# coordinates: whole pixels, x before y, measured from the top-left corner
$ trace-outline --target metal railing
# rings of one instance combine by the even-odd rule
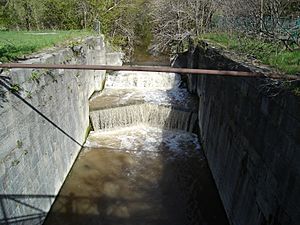
[[[292,76],[288,75],[284,76],[277,74],[270,74],[264,75],[266,74],[256,72],[238,71],[219,70],[203,69],[178,68],[166,67],[161,67],[139,66],[123,66],[101,65],[75,65],[67,64],[69,65],[61,64],[33,64],[11,63],[5,64],[0,64],[0,68],[5,69],[21,68],[28,69],[49,69],[86,70],[100,70],[107,71],[105,70],[116,71],[132,71],[151,72],[155,72],[178,73],[183,74],[206,75],[216,75],[234,77],[245,77],[267,78],[278,79],[297,80],[300,78],[296,76]]]

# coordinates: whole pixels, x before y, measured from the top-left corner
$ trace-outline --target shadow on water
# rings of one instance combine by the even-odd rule
[[[189,222],[188,224],[211,225],[217,224],[221,225],[225,225],[229,224],[227,220],[226,214],[220,199],[216,186],[214,182],[207,162],[201,152],[197,158],[197,153],[193,156],[188,156],[185,160],[177,159],[166,166],[171,168],[170,169],[166,169],[164,173],[174,173],[175,170],[178,175],[173,177],[177,178],[175,182],[180,183],[180,194],[182,195],[184,204],[186,205],[183,210],[184,210]]]
[[[171,177],[175,180],[171,183],[176,183],[179,188],[177,196],[182,196],[182,201],[184,213],[187,218],[187,224],[194,225],[229,225],[226,213],[221,201],[219,194],[204,153],[200,145],[200,149],[194,149],[188,145],[184,148],[185,153],[183,157],[178,157],[172,158],[173,160],[169,160],[165,156],[164,174],[162,177],[162,182],[164,182],[165,177]],[[200,143],[198,120],[192,126],[192,130],[193,134],[197,135],[197,140]],[[193,94],[190,94],[191,98],[195,98],[197,102],[191,110],[198,114],[199,107],[198,104],[199,100],[197,95]],[[186,86],[185,75],[181,75],[181,83],[180,88],[185,89]],[[166,91],[170,98],[172,98],[172,91]],[[169,187],[173,189],[174,185]],[[175,108],[173,104],[172,108]],[[174,175],[170,175],[171,172]]]
[[[128,202],[128,200],[120,198],[107,197],[109,196],[99,198],[91,196],[92,197],[77,196],[72,192],[68,195],[59,195],[55,203],[57,206],[59,212],[54,212],[50,219],[50,223],[67,225],[68,224],[106,224],[104,217],[108,217],[104,213],[103,208],[116,203],[121,204],[125,201]],[[4,215],[0,219],[0,224],[6,225],[11,224],[42,224],[48,213],[27,202],[34,200],[50,201],[51,202],[58,196],[50,195],[0,195],[0,212]],[[13,202],[20,207],[21,206],[26,209],[30,209],[31,213],[27,215],[19,216],[7,216],[6,213],[8,209],[6,206],[7,201]],[[143,219],[144,214],[143,209],[131,217]],[[125,218],[122,215],[121,218],[114,218],[114,222],[130,220]]]
[[[195,147],[194,141],[197,136],[180,131],[170,131],[168,127],[154,135],[156,128],[145,127],[146,137],[140,134],[136,127],[122,128],[99,134],[98,143],[107,147],[83,149],[47,218],[44,225],[81,225],[85,224],[98,225],[108,225],[112,224],[127,225],[164,225],[168,224],[177,225],[212,225],[216,224],[227,225],[228,221],[202,150]],[[136,148],[134,143],[140,141],[142,147]],[[121,141],[131,146],[120,146]],[[178,151],[171,150],[169,146],[174,146]],[[183,138],[173,142],[181,134]],[[74,199],[64,199],[64,196],[70,196]],[[172,90],[168,90],[167,94],[173,95]],[[178,109],[178,105],[171,105],[173,107]]]
[[[174,201],[170,203],[170,181],[162,185],[159,180],[162,172],[161,157],[153,157],[154,152],[143,154],[142,158],[135,153],[131,153],[108,149],[90,149],[81,156],[74,166],[73,170],[61,191],[60,195],[57,199],[45,223],[46,225],[55,224],[62,224],[66,225],[77,224],[124,224],[128,225],[149,224],[155,224],[159,225],[168,224],[181,224],[182,219],[178,213],[173,215],[173,219],[166,217],[171,213],[164,211],[166,207],[166,203],[162,203],[161,198],[166,199],[170,207],[174,207],[175,211],[179,209],[180,205],[176,205]],[[72,198],[66,198],[63,196],[69,196]]]
[[[192,224],[217,224],[224,225],[229,223],[216,186],[207,161],[201,149],[198,155],[193,155],[184,159],[180,158],[171,161],[165,160],[164,171],[165,175],[163,175],[161,181],[164,182],[166,181],[165,177],[176,179],[171,182],[186,184],[179,189],[178,197],[184,193],[184,200],[187,205],[185,209],[187,215]],[[137,46],[135,49],[134,54],[130,63],[132,65],[155,66],[170,66],[170,58],[167,54],[155,55],[151,54],[145,46]],[[180,76],[183,81],[182,86],[186,86],[186,76]],[[167,91],[167,95],[172,99],[172,91]],[[193,132],[198,133],[197,126],[196,124]],[[177,185],[172,185],[170,191]],[[177,108],[177,106],[172,106],[173,110]],[[198,99],[197,95],[193,96]]]
[[[45,225],[83,225],[87,224],[96,225],[122,224],[127,225],[164,225],[168,224],[177,225],[215,225],[228,225],[227,219],[206,161],[202,152],[196,152],[193,146],[185,143],[180,147],[185,149],[184,154],[175,155],[166,149],[164,143],[169,141],[169,131],[162,131],[161,136],[156,141],[162,151],[158,154],[152,151],[144,151],[142,155],[135,151],[120,151],[120,149],[84,149],[80,155],[58,196],[46,195],[27,195],[5,194],[0,195],[0,211],[2,215],[0,224],[41,224],[46,217]],[[17,205],[32,212],[28,215],[12,216],[7,213],[11,209],[7,208],[10,204],[6,203],[11,200]],[[56,199],[50,213],[46,218],[47,212],[35,206],[32,201],[52,201]],[[7,82],[2,81],[1,85],[9,90]],[[55,125],[51,120],[47,120],[50,124]],[[29,103],[22,101],[27,105],[32,107]],[[19,94],[15,93],[16,97],[20,98]],[[33,110],[40,114],[39,110]],[[60,128],[56,128],[65,133]]]
[[[78,185],[83,181],[81,185],[85,188],[91,188],[91,193],[97,195],[99,182],[107,183],[104,188],[105,196],[98,197],[91,194],[87,196],[84,192],[79,194],[63,188],[58,198],[52,195],[0,195],[0,206],[3,216],[0,220],[0,224],[41,224],[48,213],[28,203],[32,200],[52,201],[56,198],[55,204],[48,219],[45,224],[69,225],[98,224],[156,224],[162,225],[171,221],[175,224],[227,224],[226,219],[224,214],[211,178],[203,158],[190,157],[183,160],[179,158],[168,162],[163,165],[161,177],[158,183],[161,188],[162,193],[160,195],[163,207],[168,209],[165,215],[171,216],[174,218],[161,218],[162,212],[160,208],[152,208],[148,203],[153,203],[153,197],[157,199],[156,193],[153,193],[153,181],[146,179],[139,179],[138,186],[143,187],[143,191],[139,189],[138,193],[144,193],[144,196],[135,195],[129,193],[130,197],[127,195],[125,190],[122,197],[116,194],[119,190],[114,189],[120,186],[124,189],[126,184],[125,177],[117,179],[117,183],[123,185],[115,185],[111,179],[112,176],[101,177],[97,172],[92,176],[82,177],[74,176],[71,172],[69,179],[79,178]],[[12,201],[18,205],[31,210],[31,214],[15,217],[7,217],[6,214],[7,209],[5,205],[7,201]],[[126,160],[125,153],[118,153],[119,162],[112,158],[114,162],[108,161],[104,154],[100,155],[107,163],[118,164],[123,160]],[[86,171],[94,170],[93,165],[84,163],[81,166],[80,159],[76,163],[79,167],[84,167]],[[125,205],[135,208],[135,213],[129,215],[128,211]],[[107,169],[113,174],[118,171]],[[186,214],[190,218],[184,218]],[[99,179],[97,183],[97,174]],[[65,185],[68,186],[68,180]],[[166,153],[164,157],[168,157]],[[126,162],[130,164],[134,162]],[[179,181],[182,185],[178,185]],[[154,171],[147,171],[150,173]]]
[[[56,196],[46,194],[42,195],[34,193],[28,194],[9,193],[5,193],[6,190],[1,190],[0,195],[0,224],[7,225],[28,224],[33,225],[38,224],[42,224],[47,214],[47,212],[40,208],[36,206],[36,200],[43,205],[48,205],[52,203]],[[11,81],[10,77],[0,75],[0,108],[3,108],[10,104],[11,97],[8,98],[8,94],[9,95],[13,96],[21,101],[26,106],[32,109],[36,113],[40,116],[53,127],[58,130],[64,135],[78,145],[82,147],[82,145],[77,141],[68,133],[46,115],[41,112],[38,108],[33,105],[28,101],[22,97],[20,90],[15,89]],[[0,129],[5,129],[6,123],[0,117]],[[15,215],[13,212],[17,209],[19,209],[19,215]],[[67,199],[71,199],[70,196],[64,196],[63,198]]]

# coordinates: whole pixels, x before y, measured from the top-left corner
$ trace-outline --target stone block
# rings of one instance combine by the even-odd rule
[[[19,84],[22,89],[20,94],[37,112],[32,109],[21,100],[5,90],[0,103],[0,138],[1,142],[0,159],[1,194],[9,196],[16,196],[25,204],[21,205],[13,200],[0,197],[4,205],[7,217],[11,218],[17,215],[27,215],[36,210],[26,206],[28,204],[44,212],[48,212],[54,199],[32,197],[37,194],[56,196],[81,147],[68,137],[61,131],[42,116],[44,116],[69,135],[80,143],[83,143],[86,130],[89,124],[88,111],[88,99],[95,90],[101,90],[105,77],[104,72],[95,73],[94,71],[58,70],[39,70],[33,76],[34,70],[20,69],[14,69],[11,82]],[[84,63],[97,64],[106,57],[106,48],[103,38],[88,38],[82,45],[82,55],[76,57],[71,48],[51,50],[51,52],[38,54],[37,58],[26,61],[23,63],[55,63],[59,64],[70,63]],[[120,55],[112,53],[111,63],[121,64]],[[45,214],[37,221],[42,224]],[[25,225],[29,225],[36,221],[26,221]],[[0,214],[0,220],[4,216]],[[104,57],[99,60],[99,56]]]
[[[207,77],[196,77],[189,74],[187,83],[190,91],[199,95],[199,129],[206,156],[230,222],[234,225],[249,225],[274,224],[297,225],[300,220],[299,178],[300,142],[300,107],[299,98],[285,92],[281,92],[271,98],[270,91],[265,88],[268,84],[268,80],[258,79]],[[239,69],[247,71],[251,66],[246,67],[230,59],[215,49],[198,47],[197,49],[178,57],[174,65],[192,68],[214,68],[234,70]]]

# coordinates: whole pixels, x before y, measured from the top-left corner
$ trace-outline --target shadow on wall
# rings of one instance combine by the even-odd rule
[[[163,155],[166,157],[163,177],[170,177],[169,173],[175,173],[175,183],[177,183],[179,187],[179,191],[177,194],[178,198],[182,197],[185,207],[182,207],[188,219],[188,224],[211,225],[229,225],[229,223],[223,206],[215,183],[201,144],[198,132],[199,127],[198,124],[198,115],[195,123],[190,125],[192,128],[190,132],[197,135],[200,143],[200,150],[191,149],[190,146],[185,146],[184,157],[173,157],[173,160],[169,161],[166,153]],[[180,89],[187,89],[187,76],[179,74],[181,79]],[[197,104],[191,109],[197,113],[199,106],[199,98],[191,92],[189,95],[197,99]],[[172,91],[167,91],[168,97],[172,99]],[[165,130],[169,130],[166,126]],[[165,182],[162,178],[161,182]],[[166,141],[163,137],[163,142]]]
[[[1,194],[0,197],[0,213],[2,214],[0,220],[0,224],[6,225],[17,224],[23,224],[24,222],[29,223],[29,222],[34,225],[37,224],[41,224],[41,223],[45,218],[47,214],[47,212],[46,212],[41,209],[37,208],[30,203],[31,202],[36,200],[40,200],[44,201],[48,199],[51,203],[55,197],[56,196],[46,195],[5,195]],[[30,214],[19,216],[11,216],[9,212],[10,210],[8,206],[10,205],[17,205],[19,209],[22,209],[32,211],[32,213]]]
[[[7,91],[9,92],[19,99],[25,104],[38,114],[43,118],[49,123],[74,142],[81,147],[83,147],[83,145],[81,144],[65,131],[54,122],[48,117],[45,115],[34,106],[23,98],[20,93],[20,87],[15,85],[10,82],[10,78],[6,76],[0,76],[0,107],[4,107],[2,105],[2,103],[8,102],[6,95]],[[5,90],[6,88],[6,92]]]
[[[73,224],[86,224],[87,220],[90,223],[99,223],[99,219],[101,219],[101,224],[105,222],[104,218],[107,217],[106,212],[102,210],[107,206],[111,205],[116,202],[116,198],[110,198],[107,196],[103,196],[99,198],[92,197],[78,197],[73,193],[71,193],[67,196],[61,195],[56,199],[57,196],[51,195],[0,195],[0,212],[2,215],[0,219],[0,225],[12,225],[27,224],[38,225],[43,224],[48,212],[34,206],[31,202],[44,201],[52,202],[55,198],[58,211],[53,212],[47,223],[54,224],[70,225]],[[15,216],[9,216],[7,215],[9,211],[8,205],[14,205],[18,205],[19,209],[32,212],[25,215]],[[134,215],[134,218],[143,217],[143,212],[139,211],[140,215]],[[123,199],[118,199],[119,204]],[[124,222],[125,218],[121,218],[122,222]],[[67,220],[62,218],[68,218]],[[124,199],[123,201],[128,201]]]
[[[185,224],[198,225],[227,225],[228,221],[209,170],[202,153],[199,149],[196,135],[190,134],[182,131],[193,130],[181,124],[190,124],[196,127],[197,123],[190,117],[190,109],[181,105],[187,103],[187,98],[183,90],[168,90],[162,96],[158,89],[155,96],[180,100],[171,102],[170,109],[164,116],[161,109],[158,114],[151,114],[150,120],[146,119],[146,122],[138,110],[114,111],[116,107],[108,113],[113,125],[99,126],[105,128],[116,128],[129,126],[135,123],[135,119],[145,123],[147,128],[139,133],[138,129],[127,127],[125,132],[118,128],[111,134],[91,135],[91,141],[97,139],[94,149],[86,149],[76,162],[46,220],[45,225],[80,225],[90,224],[105,225],[112,224],[135,225],[145,224],[150,225],[181,225]],[[164,126],[162,131],[149,127],[157,125]],[[119,114],[123,114],[127,119],[118,119]],[[196,111],[198,102],[193,102]],[[120,120],[125,124],[116,123]],[[178,94],[177,98],[174,98],[174,94]],[[132,106],[138,103],[133,101]],[[182,97],[184,102],[180,104]],[[97,143],[101,143],[99,147]]]
[[[5,76],[0,76],[0,108],[3,108],[4,107],[3,104],[8,102],[6,94],[7,92],[2,84],[3,81],[9,81],[10,79],[9,77]],[[1,75],[1,71],[0,73]]]
[[[189,91],[198,94],[200,99],[199,116],[200,133],[204,147],[205,153],[214,177],[221,197],[231,224],[245,225],[252,224],[299,224],[299,172],[299,130],[300,112],[299,97],[291,95],[287,87],[283,88],[287,83],[268,79],[248,78],[228,78],[217,76],[188,76]],[[200,46],[178,57],[174,65],[192,68],[213,68],[235,70],[247,70],[239,63],[235,62],[213,49]]]
[[[55,209],[47,219],[46,224],[65,225],[70,225],[89,224],[105,225],[110,224],[155,224],[159,225],[172,224],[208,224],[212,225],[217,224],[224,225],[228,224],[227,219],[206,162],[202,160],[201,154],[193,154],[194,149],[189,145],[185,146],[183,141],[184,146],[180,148],[193,153],[190,155],[169,159],[174,153],[164,151],[162,157],[164,158],[161,170],[162,174],[158,181],[163,191],[163,198],[158,198],[165,207],[168,212],[165,213],[168,218],[155,218],[160,215],[157,207],[144,208],[144,204],[154,198],[156,189],[152,190],[151,182],[143,177],[141,177],[142,189],[141,193],[145,193],[146,199],[141,199],[139,195],[128,200],[128,195],[116,196],[112,197],[108,195],[95,196],[94,188],[98,188],[95,182],[87,176],[82,176],[87,184],[92,190],[89,195],[85,195],[81,192],[76,193],[72,190],[69,194],[63,194],[58,198],[52,195],[37,195],[31,194],[26,195],[6,194],[2,193],[0,196],[0,224],[6,225],[17,224],[28,224],[37,225],[42,224],[46,217],[47,210],[42,208],[43,204],[38,204],[49,200],[49,206],[56,198]],[[17,91],[12,93],[28,106],[59,130],[73,140],[70,136],[33,106],[21,97]],[[122,207],[125,203],[132,205],[139,205],[143,206],[134,211],[128,218]],[[168,143],[170,134],[165,130],[162,134],[162,149],[164,143]],[[0,80],[0,86],[10,91],[12,86],[8,81]],[[112,206],[116,206],[119,210],[116,216],[109,213]],[[89,163],[86,168],[93,175],[97,175],[96,169],[91,170]],[[103,162],[97,159],[96,164],[105,164],[105,158],[101,157]],[[105,167],[108,174],[108,178],[111,178],[113,173]],[[167,94],[169,98],[173,98],[172,92],[168,90]],[[171,117],[175,112],[170,114],[166,121],[173,121]],[[121,182],[121,178],[117,177],[117,182]],[[183,223],[179,219],[189,222]],[[171,129],[167,125],[166,130]],[[172,109],[176,107],[173,103]],[[145,163],[143,168],[147,168]],[[145,171],[149,174],[149,169]],[[110,179],[106,182],[111,183]],[[175,223],[166,223],[170,221]],[[127,175],[124,179],[128,179]],[[149,163],[149,160],[144,161]]]
[[[49,195],[39,195],[29,194],[31,195],[5,194],[2,189],[2,193],[0,193],[0,225],[21,224],[42,224],[48,212],[45,211],[33,205],[38,205],[39,202],[49,201],[50,206],[56,197],[57,196]],[[83,146],[69,134],[29,102],[21,96],[21,91],[20,87],[15,85],[10,82],[10,77],[4,76],[0,76],[0,108],[4,108],[4,104],[9,103],[8,94],[12,94],[13,95],[20,100],[27,106],[49,123],[55,128],[72,141],[81,147]],[[6,126],[3,121],[0,121],[0,127],[1,129]],[[65,197],[65,199],[73,199],[73,197]]]
[[[25,223],[35,225],[42,224],[47,216],[47,212],[42,209],[38,208],[32,204],[32,202],[45,201],[53,202],[53,200],[57,197],[53,195],[0,195],[0,213],[2,214],[2,218],[0,220],[0,224],[7,225],[16,225]],[[52,216],[51,219],[56,221],[51,221],[59,225],[61,221],[58,219],[65,216],[72,219],[70,224],[76,224],[81,223],[78,221],[84,222],[93,220],[93,218],[99,220],[99,213],[101,217],[101,214],[104,203],[108,205],[111,201],[115,201],[114,199],[110,199],[107,197],[99,199],[91,197],[79,197],[72,193],[68,196],[60,196],[57,200],[56,204],[59,205],[59,215]],[[20,211],[21,216],[8,216],[9,209],[7,205],[17,205],[21,212],[23,210],[29,212],[30,210],[30,214],[23,215]],[[93,215],[93,212],[97,212],[97,214]],[[97,204],[101,202],[101,206]],[[86,207],[82,207],[83,204]]]

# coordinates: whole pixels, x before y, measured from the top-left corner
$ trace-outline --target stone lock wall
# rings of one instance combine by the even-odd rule
[[[89,122],[88,99],[94,92],[102,89],[105,79],[105,71],[50,70],[14,69],[0,73],[0,188],[0,224],[41,224],[50,208],[79,152],[88,132]],[[75,46],[62,49],[53,49],[45,53],[36,55],[31,59],[23,62],[27,63],[86,64],[121,64],[121,54],[108,52],[103,37],[90,37]]]
[[[300,106],[300,98],[280,89],[270,89],[267,79],[243,78],[233,78],[217,76],[194,76],[190,75],[187,79],[189,90],[199,96],[199,134],[203,142],[204,150],[228,217],[231,224],[236,225],[294,225],[299,224],[300,218]],[[249,71],[249,67],[240,64],[224,56],[216,50],[208,47],[200,46],[178,57],[175,62],[175,66],[195,68],[207,68]]]

